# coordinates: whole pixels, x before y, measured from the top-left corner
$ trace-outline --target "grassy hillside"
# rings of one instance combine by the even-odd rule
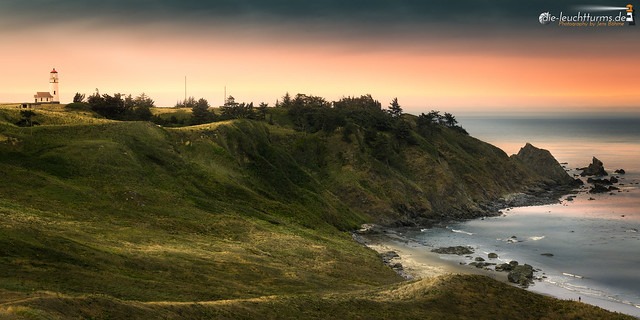
[[[56,319],[100,318],[105,319],[159,319],[266,319],[418,319],[633,319],[633,317],[613,314],[596,307],[572,301],[560,301],[546,296],[538,295],[480,276],[450,276],[392,285],[373,289],[327,294],[313,294],[270,296],[258,298],[184,303],[124,301],[101,295],[74,297],[44,292],[27,296],[14,294],[11,298],[17,302],[4,303],[6,310],[0,310],[0,317],[8,319]]]
[[[57,106],[35,110],[39,126],[18,128],[19,110],[11,106],[0,109],[0,316],[33,318],[124,317],[129,313],[151,318],[188,316],[201,317],[207,314],[250,318],[273,308],[272,317],[277,317],[277,310],[290,317],[300,314],[321,317],[348,308],[353,300],[375,313],[405,310],[405,302],[422,299],[411,295],[389,304],[394,298],[378,298],[389,289],[408,290],[412,285],[398,284],[402,278],[382,264],[375,253],[355,243],[348,232],[362,223],[461,216],[470,209],[479,209],[477,204],[534,181],[531,175],[515,166],[502,151],[445,127],[430,139],[418,135],[416,144],[396,146],[392,159],[377,159],[362,130],[354,130],[349,141],[340,133],[306,133],[293,130],[284,116],[273,125],[251,120],[238,120],[178,128],[164,128],[148,122],[124,122],[101,119],[91,112]],[[554,309],[564,303],[544,300]],[[226,301],[194,305],[192,301]],[[542,299],[529,293],[520,293],[533,299]],[[457,294],[443,289],[446,296]]]

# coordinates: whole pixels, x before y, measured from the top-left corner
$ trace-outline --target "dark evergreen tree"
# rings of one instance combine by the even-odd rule
[[[258,109],[258,113],[256,117],[256,119],[261,120],[265,120],[266,118],[268,103],[261,102],[259,105]]]
[[[209,111],[210,106],[207,100],[202,98],[196,102],[193,98],[192,117],[191,123],[196,124],[200,124],[207,123],[213,121],[213,113]]]
[[[451,113],[445,112],[443,121],[444,121],[445,126],[450,127],[454,127],[456,126],[458,122],[455,118]]]
[[[279,105],[286,108],[291,106],[291,98],[288,92],[283,96],[282,101],[283,102]]]
[[[80,103],[84,102],[85,96],[85,94],[76,93],[74,96],[73,101],[75,103]]]
[[[23,110],[19,112],[22,118],[15,124],[22,127],[30,127],[38,124],[37,122],[33,121],[33,117],[37,114],[34,111],[30,110]]]
[[[398,118],[401,116],[403,111],[401,107],[398,102],[398,100],[399,99],[395,98],[391,101],[389,108],[389,114],[394,118]]]

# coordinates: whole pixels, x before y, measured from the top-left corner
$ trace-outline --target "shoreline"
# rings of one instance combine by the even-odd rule
[[[354,240],[378,253],[386,265],[408,280],[438,277],[451,274],[470,274],[483,275],[495,280],[536,293],[562,300],[568,300],[579,301],[608,310],[640,318],[640,309],[634,306],[597,297],[582,294],[540,279],[535,279],[529,287],[524,288],[508,280],[508,272],[496,271],[492,269],[477,268],[469,264],[462,264],[457,261],[445,259],[441,254],[430,252],[433,247],[405,238],[399,231],[389,228],[380,228],[374,226],[367,232],[358,232],[352,233]],[[482,256],[477,252],[472,254],[463,256]],[[489,262],[501,262],[497,260],[485,259]],[[523,264],[528,262],[522,260]]]
[[[382,257],[384,262],[407,280],[441,276],[449,274],[471,274],[484,275],[496,280],[506,283],[513,284],[507,280],[507,273],[472,267],[468,265],[462,265],[458,262],[445,260],[437,253],[431,252],[428,246],[406,239],[393,230],[389,229],[384,229],[381,233],[359,234],[354,234],[354,238],[360,243],[375,251]],[[387,260],[385,256],[389,256],[390,251],[395,253],[394,257]],[[394,268],[393,265],[401,264],[401,268]]]

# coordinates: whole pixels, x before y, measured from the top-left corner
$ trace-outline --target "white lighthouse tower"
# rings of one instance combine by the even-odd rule
[[[58,76],[58,72],[54,69],[50,72],[49,85],[49,89],[50,93],[53,97],[51,102],[55,102],[59,103],[60,99],[59,98],[59,91],[58,85],[59,81]]]

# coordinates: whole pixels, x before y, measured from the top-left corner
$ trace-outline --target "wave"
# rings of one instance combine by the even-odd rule
[[[540,240],[545,238],[545,236],[533,236],[531,237],[528,238],[534,241]]]
[[[607,300],[614,302],[631,306],[635,307],[640,309],[640,305],[636,304],[632,302],[621,298],[616,295],[609,293],[605,291],[594,288],[572,284],[567,282],[557,282],[550,279],[545,279],[545,283],[546,282],[569,291],[577,293],[582,295],[594,297]],[[565,275],[581,278],[581,276],[574,275],[566,273],[562,273]]]
[[[568,276],[577,278],[582,279],[585,277],[578,275],[576,275],[572,274],[563,272],[562,274]]]
[[[473,233],[468,232],[461,230],[451,229],[451,231],[457,233],[461,233],[469,235],[473,235]]]

